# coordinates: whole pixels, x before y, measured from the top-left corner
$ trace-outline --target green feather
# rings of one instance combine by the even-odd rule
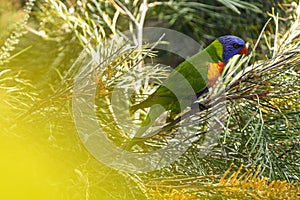
[[[207,67],[209,63],[216,62],[224,60],[222,58],[223,50],[222,45],[217,39],[208,46],[208,47],[189,58],[176,67],[172,73],[169,76],[162,86],[161,86],[151,95],[144,101],[139,104],[132,107],[132,111],[149,107],[155,104],[159,104],[163,106],[166,110],[171,110],[176,113],[180,113],[180,102],[177,100],[184,101],[188,101],[182,103],[182,106],[189,106],[185,103],[190,103],[190,99],[194,94],[199,92],[205,88],[208,81],[207,78]]]
[[[207,47],[205,49],[211,57],[212,60],[216,63],[220,61],[223,61],[223,47],[222,43],[218,40],[216,40],[213,42]]]
[[[176,67],[163,84],[151,95],[144,101],[139,104],[133,106],[131,109],[132,113],[138,109],[141,109],[151,107],[148,114],[141,127],[135,137],[140,137],[165,110],[170,110],[172,116],[177,114],[190,105],[195,97],[195,94],[203,90],[206,86],[208,81],[207,76],[208,67],[209,63],[216,63],[223,60],[223,50],[222,45],[218,40],[214,40],[208,47],[189,58]],[[153,106],[158,104],[161,106]]]

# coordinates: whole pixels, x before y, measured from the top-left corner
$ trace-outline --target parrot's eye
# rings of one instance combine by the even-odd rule
[[[235,43],[234,42],[233,47],[236,49],[240,47],[240,45],[236,43]]]

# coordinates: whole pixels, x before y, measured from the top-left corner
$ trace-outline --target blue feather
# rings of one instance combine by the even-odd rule
[[[229,59],[240,52],[242,48],[246,47],[245,46],[245,42],[240,38],[236,36],[229,35],[225,35],[218,38],[218,40],[222,43],[223,47],[223,56],[224,62],[228,62]]]

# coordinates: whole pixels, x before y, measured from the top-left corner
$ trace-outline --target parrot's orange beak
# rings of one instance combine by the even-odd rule
[[[238,54],[242,54],[247,55],[248,53],[248,48],[247,47],[243,47],[239,52]]]

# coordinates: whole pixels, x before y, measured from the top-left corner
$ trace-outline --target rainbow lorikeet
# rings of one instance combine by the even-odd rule
[[[218,38],[203,50],[194,55],[178,65],[158,89],[145,100],[138,104],[131,107],[131,112],[135,112],[136,110],[151,107],[146,118],[142,123],[141,127],[137,132],[136,137],[140,137],[162,113],[167,110],[171,111],[171,117],[178,114],[187,107],[208,88],[214,85],[223,71],[226,64],[230,58],[237,54],[247,54],[248,50],[243,40],[237,36],[227,35]]]

